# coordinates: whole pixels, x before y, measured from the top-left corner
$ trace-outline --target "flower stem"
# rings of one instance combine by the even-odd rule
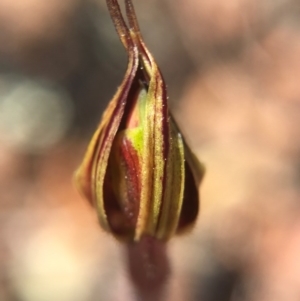
[[[167,252],[166,243],[163,242],[151,237],[144,237],[138,242],[127,245],[127,254],[129,271],[129,275],[134,287],[136,295],[136,301],[161,301],[165,299],[165,293],[170,272],[170,267]]]

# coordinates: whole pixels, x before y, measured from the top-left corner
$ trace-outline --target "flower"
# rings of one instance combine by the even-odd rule
[[[198,186],[203,174],[203,168],[189,149],[168,109],[166,86],[159,69],[152,55],[143,42],[131,0],[125,0],[126,13],[129,26],[125,23],[117,0],[107,0],[108,7],[117,32],[128,54],[128,66],[122,83],[104,113],[101,121],[89,145],[83,161],[76,173],[76,185],[81,192],[97,209],[100,224],[104,230],[110,232],[118,239],[129,241],[138,241],[144,236],[150,236],[165,241],[193,225],[197,217],[199,206]]]

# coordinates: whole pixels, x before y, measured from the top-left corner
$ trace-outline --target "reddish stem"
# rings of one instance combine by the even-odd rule
[[[170,267],[167,255],[166,243],[151,237],[144,237],[139,242],[127,245],[127,249],[129,273],[137,295],[137,300],[150,301],[151,300],[159,301],[164,299],[165,291],[168,278],[170,274]]]

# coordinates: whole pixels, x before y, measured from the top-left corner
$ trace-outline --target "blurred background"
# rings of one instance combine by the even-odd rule
[[[195,228],[191,233],[174,239],[169,244],[172,272],[165,301],[239,301],[300,300],[300,38],[300,2],[296,0],[148,0],[136,1],[136,9],[145,41],[157,60],[167,82],[171,109],[190,146],[206,167],[207,172],[201,188],[201,213]],[[88,203],[79,196],[72,185],[72,175],[82,158],[84,151],[105,107],[122,79],[128,59],[112,25],[104,0],[0,0],[0,301],[71,301],[84,300],[119,301],[134,300],[124,260],[122,247],[98,227],[96,215]]]

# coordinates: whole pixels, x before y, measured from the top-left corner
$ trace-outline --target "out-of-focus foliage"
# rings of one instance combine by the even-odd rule
[[[300,6],[297,0],[264,1],[252,0],[162,0],[136,1],[136,8],[145,40],[156,58],[165,76],[170,96],[170,106],[175,117],[194,151],[205,163],[207,172],[203,183],[200,218],[194,231],[188,236],[171,241],[169,248],[173,269],[167,300],[207,301],[222,300],[299,300],[300,290],[299,155],[300,151]],[[100,230],[93,212],[72,187],[72,174],[83,154],[87,142],[98,123],[103,109],[121,81],[126,65],[126,55],[116,36],[103,0],[40,1],[36,0],[0,0],[0,254],[0,300],[42,301],[51,300],[67,301],[80,300],[132,300],[132,291],[120,248]]]

